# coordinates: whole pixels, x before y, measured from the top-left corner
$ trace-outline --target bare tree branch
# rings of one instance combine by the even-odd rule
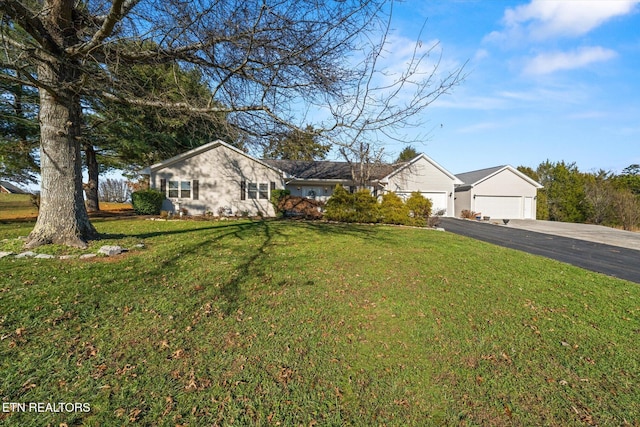
[[[30,36],[34,38],[37,43],[49,50],[55,53],[60,51],[60,47],[46,28],[41,20],[36,17],[38,16],[18,0],[0,0],[0,9],[6,12],[10,18],[20,25]]]
[[[111,35],[115,26],[127,12],[131,10],[140,0],[132,0],[128,1],[124,0],[114,0],[109,12],[106,16],[96,18],[96,22],[101,22],[102,24],[98,31],[96,31],[90,41],[65,49],[70,56],[75,56],[81,54],[86,54],[95,48],[107,38]]]

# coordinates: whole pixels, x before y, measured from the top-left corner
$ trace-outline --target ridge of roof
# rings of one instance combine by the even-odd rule
[[[464,184],[456,189],[456,191],[465,191],[505,169],[510,170],[522,178],[538,188],[542,188],[542,185],[510,165],[502,165],[456,174],[456,177],[461,180]]]
[[[465,172],[454,175],[459,178],[465,185],[471,185],[507,167],[507,165],[502,165],[486,168]]]
[[[274,167],[234,146],[231,145],[219,139],[214,141],[204,144],[170,158],[152,165],[146,168],[142,169],[141,174],[149,174],[151,171],[160,169],[171,165],[177,162],[199,154],[219,146],[222,146],[263,165],[272,169],[274,169],[278,172],[282,173],[283,171]]]

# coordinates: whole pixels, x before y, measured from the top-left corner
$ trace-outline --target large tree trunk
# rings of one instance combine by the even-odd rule
[[[39,119],[41,131],[40,145],[41,177],[41,203],[37,221],[25,244],[28,249],[44,244],[54,243],[83,248],[87,246],[87,240],[97,237],[97,233],[89,220],[83,197],[80,146],[80,127],[81,113],[79,96],[70,89],[78,84],[77,68],[51,57],[51,61],[38,67],[39,77],[42,82],[48,82],[55,88],[55,94],[40,88],[40,112]]]
[[[50,37],[44,39],[48,54],[46,60],[41,62],[38,68],[40,107],[39,115],[40,131],[41,192],[39,215],[34,228],[28,237],[25,246],[29,248],[51,243],[85,248],[88,240],[97,237],[97,233],[89,220],[83,197],[80,148],[81,110],[80,96],[77,91],[81,86],[80,64],[65,55],[64,46],[72,45],[78,42],[78,34],[73,22],[74,0],[45,0],[43,4],[42,23],[46,28]]]
[[[95,150],[91,144],[84,144],[84,149],[86,164],[88,172],[88,182],[83,185],[86,198],[86,207],[88,212],[97,212],[100,210],[99,203],[99,194],[98,190],[99,186],[99,167]]]

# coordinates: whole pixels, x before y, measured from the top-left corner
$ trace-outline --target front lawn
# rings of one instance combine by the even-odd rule
[[[589,272],[560,263],[443,232],[412,228],[276,221],[149,221],[130,219],[93,221],[105,240],[91,245],[122,243],[133,250],[117,257],[88,260],[0,260],[0,398],[5,403],[81,403],[80,410],[9,412],[4,404],[0,424],[13,426],[72,425],[363,425],[637,425],[640,421],[640,357],[636,354],[640,335],[640,289],[635,284]],[[16,236],[26,236],[32,224],[0,224],[0,247],[16,249]],[[39,249],[63,253],[66,248]]]

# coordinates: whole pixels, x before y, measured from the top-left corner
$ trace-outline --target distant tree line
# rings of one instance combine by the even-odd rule
[[[521,166],[517,169],[539,182],[545,188],[538,190],[537,203],[537,218],[544,220],[598,224],[632,230],[640,227],[640,165],[632,164],[618,174],[603,170],[592,172],[581,172],[575,163],[553,162],[547,160],[534,169]]]
[[[131,195],[131,191],[126,180],[119,179],[108,178],[99,182],[99,200],[102,202],[113,202],[120,203],[129,202]]]

